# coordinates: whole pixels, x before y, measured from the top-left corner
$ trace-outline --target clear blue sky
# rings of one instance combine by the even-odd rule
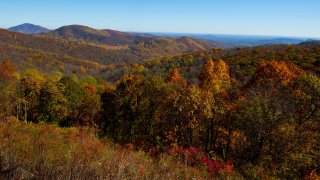
[[[0,27],[5,28],[27,22],[37,24],[52,29],[65,25],[76,24],[86,25],[94,28],[103,29],[107,28],[125,31],[148,32],[171,32],[227,34],[281,35],[290,36],[320,37],[320,0],[85,0],[0,0]]]

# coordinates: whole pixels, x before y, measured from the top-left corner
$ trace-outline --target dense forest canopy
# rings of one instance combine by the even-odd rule
[[[135,39],[134,35],[128,36],[119,44],[97,40],[101,36],[121,36],[121,32],[97,31],[81,27],[81,33],[76,36],[69,35],[76,31],[72,28],[49,34],[31,35],[0,31],[0,172],[5,177],[45,178],[43,177],[76,179],[84,176],[96,178],[124,178],[129,176],[135,179],[156,177],[160,179],[223,178],[275,178],[286,179],[317,178],[320,171],[320,45],[312,42],[295,45],[278,45],[224,49],[210,43],[184,37],[179,39],[167,38],[151,38]],[[84,33],[91,33],[85,40],[81,39]]]

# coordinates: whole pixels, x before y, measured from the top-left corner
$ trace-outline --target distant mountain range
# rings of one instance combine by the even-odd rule
[[[99,30],[91,28],[86,26],[78,25],[72,25],[68,26],[64,26],[55,30],[49,32],[48,35],[52,36],[61,37],[62,37],[69,40],[77,40],[81,39],[88,42],[95,42],[103,44],[117,46],[130,44],[136,41],[140,40],[144,38],[138,34],[133,34],[112,30]]]
[[[28,23],[25,23],[23,24],[9,28],[10,31],[23,33],[28,34],[35,34],[46,33],[50,31],[49,29],[42,27],[41,26]]]
[[[112,30],[107,29],[99,30],[84,26],[80,25],[74,25],[64,26],[54,30],[50,31],[49,29],[36,25],[27,23],[9,28],[10,31],[23,33],[28,34],[46,34],[52,37],[61,37],[68,40],[81,40],[85,42],[93,42],[107,45],[116,46],[121,46],[125,45],[132,44],[138,41],[143,41],[161,37],[163,39],[165,37],[178,39],[184,37],[193,38],[195,40],[205,40],[207,44],[213,44],[227,48],[231,48],[235,47],[246,46],[272,45],[279,44],[299,44],[305,41],[313,40],[317,40],[317,39],[290,37],[265,36],[247,35],[230,35],[208,34],[194,34],[172,33],[133,33],[123,32]]]
[[[83,66],[86,67],[87,72],[91,74],[98,74],[102,71],[108,72],[113,70],[116,66],[127,63],[130,64],[140,63],[152,59],[160,59],[169,56],[177,55],[189,52],[204,51],[222,47],[220,44],[205,40],[200,40],[188,37],[173,38],[154,36],[146,34],[121,32],[112,30],[99,30],[84,26],[76,25],[70,25],[46,32],[35,34],[30,34],[30,31],[24,33],[8,31],[4,29],[0,29],[0,62],[6,59],[10,59],[17,65],[17,69],[34,68],[47,72],[58,71],[62,71],[65,73],[71,73],[72,70],[76,70]]]
[[[144,72],[144,68],[153,71],[153,67],[160,67],[154,71],[160,73],[166,72],[179,64],[183,64],[184,71],[187,75],[192,69],[190,64],[195,59],[203,61],[210,57],[214,56],[219,57],[221,52],[225,52],[227,54],[237,52],[239,48],[227,49],[224,51],[215,51],[215,49],[245,46],[253,46],[261,44],[301,44],[293,47],[319,45],[319,41],[303,41],[303,39],[271,37],[237,36],[208,35],[180,34],[138,33],[127,32],[123,32],[112,30],[100,30],[80,25],[71,25],[45,32],[35,31],[31,32],[27,30],[23,33],[0,29],[0,62],[9,59],[15,64],[18,70],[31,69],[37,69],[44,72],[61,72],[65,74],[70,74],[76,72],[84,68],[88,74],[106,77],[112,81],[116,80],[121,75],[129,72],[138,71]],[[286,45],[279,45],[275,46],[267,46],[273,53],[279,48],[289,47]],[[252,50],[252,47],[247,47],[242,49]],[[160,66],[167,63],[168,66]]]
[[[209,40],[222,44],[226,48],[230,48],[242,46],[256,46],[267,45],[286,44],[299,44],[305,41],[310,40],[312,40],[310,38],[296,37],[289,37],[269,36],[247,35],[231,35],[209,34],[196,34],[174,33],[150,33],[153,35],[161,36],[178,38],[182,36],[186,36],[198,39]]]
[[[309,40],[311,41],[306,41],[299,44],[304,45],[314,45],[312,46],[316,45],[320,45],[320,40]]]

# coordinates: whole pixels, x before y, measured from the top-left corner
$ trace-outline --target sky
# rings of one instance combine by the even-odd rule
[[[139,32],[161,32],[184,33],[223,34],[269,35],[278,36],[320,37],[320,0],[0,0],[0,28],[6,28],[24,23],[31,23],[54,29],[65,25],[78,24],[84,25],[99,29],[113,29],[122,31]]]

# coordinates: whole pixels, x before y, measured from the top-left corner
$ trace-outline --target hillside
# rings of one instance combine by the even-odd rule
[[[142,62],[138,66],[133,63],[121,64],[111,64],[107,66],[108,71],[104,73],[104,77],[110,80],[114,80],[129,72],[133,73],[137,73],[137,67],[141,66],[144,67],[142,75],[151,75],[155,74],[164,77],[175,68],[177,68],[182,76],[190,83],[198,83],[197,79],[200,73],[200,70],[203,64],[210,58],[217,60],[222,59],[226,61],[230,68],[230,74],[241,84],[245,84],[251,77],[254,73],[258,64],[264,61],[277,61],[279,60],[293,63],[307,71],[315,74],[320,75],[320,46],[314,44],[302,45],[273,45],[253,47],[246,47],[221,50],[223,49],[216,49],[208,51],[200,51],[181,54],[173,56],[169,56],[162,58],[156,58]]]
[[[55,30],[49,32],[48,34],[49,36],[60,37],[70,40],[82,40],[88,42],[93,42],[98,43],[115,46],[120,45],[125,45],[130,44],[137,40],[142,39],[142,37],[138,35],[131,34],[113,30],[99,30],[91,28],[86,26],[78,25],[72,25],[68,26],[64,26]]]
[[[81,66],[86,68],[88,73],[98,76],[102,76],[107,79],[113,81],[117,79],[123,74],[130,72],[136,72],[138,67],[144,67],[142,73],[163,75],[168,72],[174,67],[178,67],[183,75],[192,82],[196,82],[200,67],[208,58],[212,57],[216,59],[225,59],[230,66],[231,73],[242,82],[246,82],[255,69],[256,65],[263,60],[283,60],[293,62],[307,70],[318,73],[320,72],[317,59],[319,59],[319,50],[315,43],[308,42],[300,45],[280,45],[240,48],[236,49],[227,49],[216,54],[214,50],[209,50],[216,46],[206,41],[197,40],[187,37],[176,38],[154,37],[144,37],[128,45],[114,46],[103,44],[96,42],[87,42],[79,40],[67,40],[62,37],[48,35],[29,35],[2,30],[0,30],[0,60],[11,59],[21,71],[24,68],[35,68],[46,72],[59,71],[64,66],[64,72],[68,74],[73,71],[78,72]],[[27,59],[33,59],[32,63]],[[135,34],[131,36],[140,36]],[[141,72],[141,68],[137,71]]]
[[[152,36],[143,34],[135,33],[129,33],[112,30],[99,30],[84,26],[78,25],[72,25],[68,26],[64,26],[48,33],[48,36],[54,37],[58,37],[69,40],[74,40],[97,44],[102,44],[110,46],[129,46],[129,48],[133,53],[142,55],[147,58],[149,53],[153,55],[151,56],[156,56],[166,54],[173,54],[190,51],[207,50],[221,45],[217,43],[185,37],[175,38],[168,38],[157,36]]]
[[[0,178],[38,178],[49,177],[64,179],[72,174],[73,178],[90,177],[105,179],[111,175],[110,179],[132,177],[132,179],[153,179],[156,175],[161,179],[253,179],[257,178],[262,179],[316,179],[319,171],[318,161],[320,156],[319,146],[320,88],[320,81],[318,76],[320,51],[319,46],[301,45],[293,46],[285,45],[230,49],[225,51],[219,49],[191,53],[146,61],[142,63],[117,63],[107,65],[102,72],[105,78],[89,76],[92,72],[86,73],[86,69],[79,67],[79,73],[73,72],[64,74],[58,72],[44,73],[34,70],[22,71],[20,66],[39,65],[36,69],[41,70],[43,65],[50,67],[63,61],[67,64],[68,58],[57,55],[21,47],[4,44],[0,51],[14,59],[23,57],[12,64],[11,60],[2,61],[0,65]],[[78,62],[82,64],[91,65],[87,60],[71,59],[71,65]],[[23,55],[29,53],[30,57],[25,61]],[[70,72],[73,66],[64,67]],[[111,82],[107,75],[113,76]]]
[[[10,45],[18,46],[31,49],[38,50],[45,52],[71,56],[71,57],[78,58],[87,59],[93,61],[102,61],[107,58],[111,56],[111,52],[116,48],[114,47],[110,47],[99,45],[101,46],[81,42],[65,40],[61,38],[54,38],[41,35],[29,35],[20,33],[16,33],[5,30],[0,30],[0,42]],[[119,47],[114,51],[118,51]]]
[[[152,41],[161,44],[175,40],[178,45],[186,46],[190,49],[187,50],[193,50],[206,49],[213,45],[218,46],[219,44],[202,40],[193,39],[185,36],[177,38],[166,38],[159,36],[152,36],[140,33],[129,33],[112,30],[99,30],[91,28],[86,26],[78,25],[70,25],[68,26],[64,26],[55,30],[49,32],[48,35],[55,37],[61,37],[65,39],[72,40],[77,40],[94,43],[98,43],[107,45],[116,46],[136,44],[141,42],[145,42],[150,43],[150,41],[155,40],[157,41]],[[157,44],[153,43],[153,46],[157,46]]]
[[[134,179],[151,179],[156,176],[160,179],[216,179],[232,179],[277,178],[290,179],[312,177],[318,172],[319,147],[320,87],[319,75],[320,71],[320,46],[313,43],[305,45],[276,45],[227,49],[217,48],[207,41],[201,41],[186,37],[177,38],[155,37],[145,37],[128,45],[115,46],[89,41],[63,38],[58,36],[43,35],[29,35],[0,30],[0,178],[37,178],[50,177],[64,179],[72,175],[74,180],[83,177],[94,177],[104,179],[111,174],[110,179],[130,177]]]
[[[315,74],[320,75],[320,46],[313,43],[312,45],[279,45],[237,48],[221,50],[206,51],[189,53],[158,59],[156,58],[150,61],[146,61],[143,65],[149,69],[148,73],[152,74],[153,73],[160,75],[169,73],[174,68],[178,68],[182,75],[191,82],[197,82],[197,77],[199,76],[202,65],[210,58],[217,60],[222,59],[226,61],[230,68],[230,74],[242,84],[244,84],[249,80],[256,70],[258,64],[264,61],[284,61],[296,64],[297,65],[307,71]]]
[[[6,44],[1,42],[0,45],[0,61],[10,59],[15,65],[17,70],[22,71],[26,69],[36,69],[41,71],[50,73],[59,71],[67,75],[72,73],[79,72],[81,68],[85,68],[86,73],[93,75],[99,76],[100,72],[106,67],[104,65],[94,62],[83,59],[75,58],[70,56],[53,53],[46,52],[39,50],[32,49],[19,46],[11,45]]]
[[[25,23],[17,26],[11,27],[7,30],[9,30],[14,32],[18,32],[28,34],[35,34],[46,33],[50,31],[50,30],[41,26],[28,23]]]
[[[0,180],[149,180],[320,180],[320,0],[285,0],[281,1],[227,0],[185,0],[100,0],[94,1],[42,0],[0,0]]]
[[[136,36],[129,33],[124,33],[113,31],[108,32],[104,31],[95,30],[90,29],[90,34],[88,29],[83,30],[83,26],[76,26],[78,30],[73,29],[72,33],[80,31],[80,35],[72,35],[72,37],[81,37],[83,38],[90,37],[90,42],[88,39],[70,38],[66,38],[62,36],[53,36],[50,34],[30,35],[12,32],[5,30],[0,30],[0,42],[10,45],[37,50],[47,53],[52,53],[69,56],[75,58],[84,59],[102,64],[106,64],[122,62],[139,62],[154,57],[162,57],[193,51],[204,50],[208,50],[219,45],[205,41],[197,40],[189,38],[182,38],[178,39],[172,38],[155,38],[145,37],[138,40],[134,40]],[[104,44],[99,42],[109,42],[108,36],[113,37],[110,42],[119,38],[114,36],[117,34],[122,37],[117,43]],[[124,40],[127,36],[129,40]]]
[[[305,41],[299,44],[303,45],[320,45],[320,40],[307,40],[309,41]]]

